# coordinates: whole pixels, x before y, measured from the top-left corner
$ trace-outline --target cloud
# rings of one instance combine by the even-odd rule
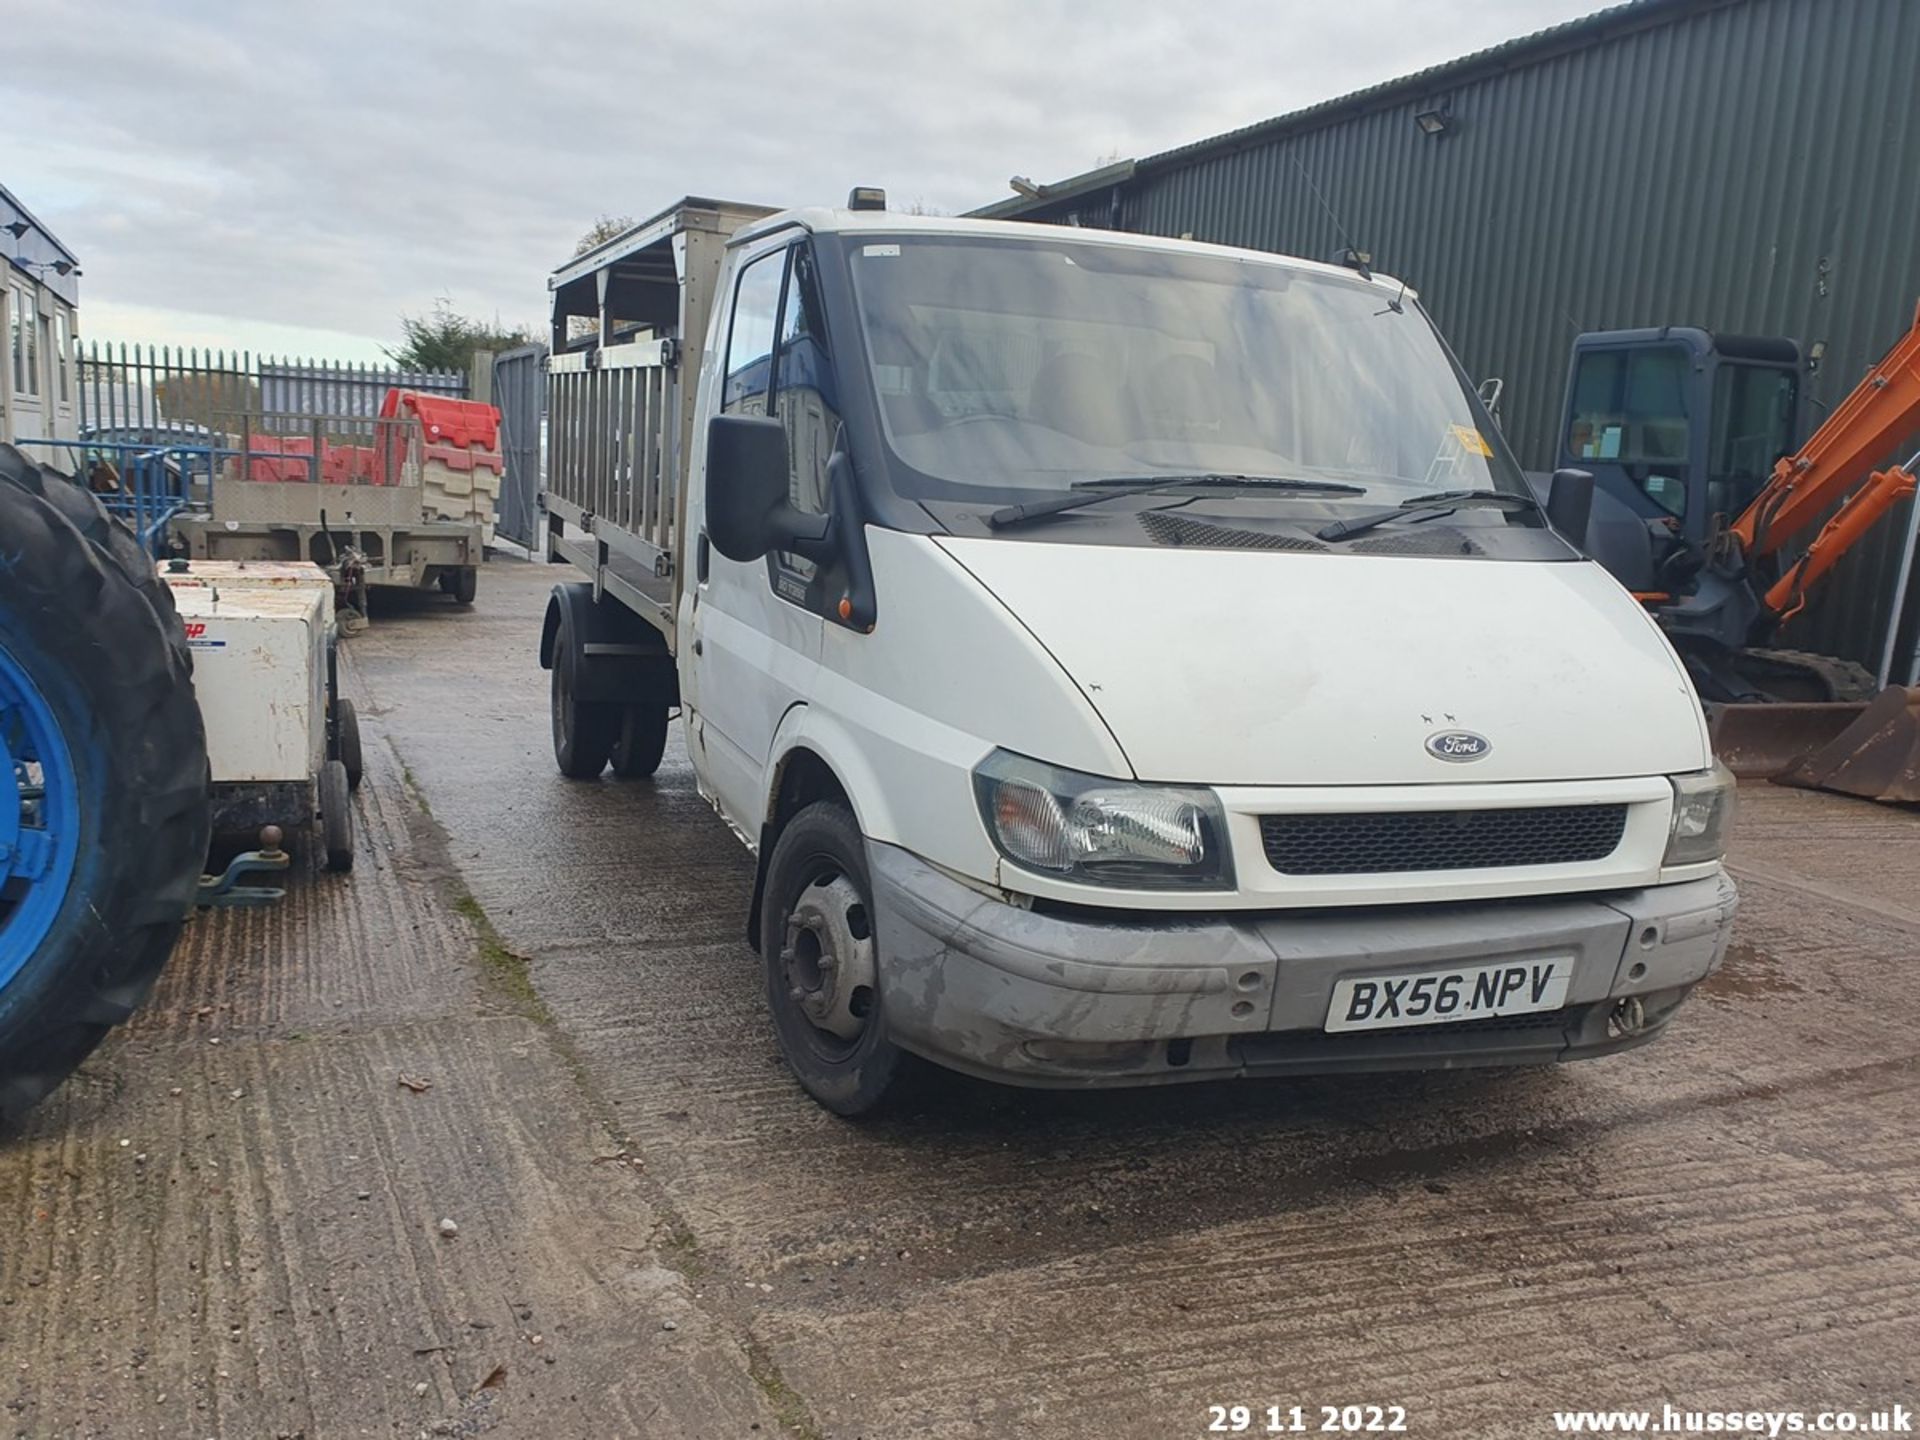
[[[853,184],[883,184],[896,201],[958,211],[1004,196],[1008,174],[1058,180],[1111,156],[1148,154],[1409,72],[1582,13],[1585,0],[1284,0],[1225,0],[1175,7],[1158,0],[981,0],[945,6],[862,0],[812,4],[509,3],[403,4],[350,0],[308,5],[94,0],[81,23],[63,6],[12,6],[7,51],[36,63],[0,68],[0,110],[9,118],[5,181],[83,259],[82,326],[105,339],[166,339],[169,314],[198,334],[226,321],[241,345],[260,333],[323,332],[392,342],[399,314],[422,312],[441,294],[465,312],[539,327],[545,316],[544,278],[600,213],[647,214],[690,192],[775,204],[837,203]],[[146,334],[111,334],[89,320],[88,300]]]

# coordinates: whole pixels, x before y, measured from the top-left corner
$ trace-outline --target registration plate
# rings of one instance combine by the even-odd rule
[[[1425,973],[1344,978],[1335,983],[1324,1030],[1334,1032],[1460,1022],[1559,1009],[1564,1005],[1572,974],[1572,958],[1513,960]]]

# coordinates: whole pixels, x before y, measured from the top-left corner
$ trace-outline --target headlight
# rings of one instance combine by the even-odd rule
[[[1726,837],[1731,828],[1734,814],[1737,783],[1731,772],[1717,761],[1711,770],[1671,778],[1675,805],[1663,864],[1669,866],[1687,865],[1720,859],[1725,849]]]
[[[986,827],[1000,853],[1021,868],[1087,883],[1137,889],[1232,889],[1232,867],[1226,852],[1224,814],[1214,793],[1204,788],[1133,784],[1077,773],[1003,751],[995,751],[974,772],[975,792]]]

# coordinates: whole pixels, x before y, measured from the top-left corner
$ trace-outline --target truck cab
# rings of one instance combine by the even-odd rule
[[[761,955],[777,1037],[801,1084],[828,1108],[858,1114],[882,1102],[917,1059],[998,1080],[1051,1087],[1138,1084],[1231,1076],[1550,1061],[1603,1054],[1650,1040],[1723,955],[1736,897],[1719,859],[1732,805],[1731,778],[1714,765],[1696,696],[1670,644],[1630,596],[1555,530],[1415,295],[1398,281],[1274,255],[1120,234],[822,208],[745,219],[717,253],[674,488],[647,498],[643,464],[600,474],[597,504],[551,465],[549,551],[592,578],[555,591],[541,653],[554,672],[556,750],[569,774],[598,774],[625,736],[677,707],[699,791],[759,858],[748,937]],[[553,428],[593,453],[596,411],[561,402]],[[604,344],[578,373],[616,373],[642,358]],[[674,350],[689,378],[687,340],[650,330],[628,343]],[[678,511],[645,535],[604,517]]]

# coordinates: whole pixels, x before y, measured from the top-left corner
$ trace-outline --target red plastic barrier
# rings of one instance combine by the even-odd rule
[[[312,437],[267,435],[249,435],[247,441],[249,452],[248,478],[255,481],[268,482],[304,482],[311,478],[310,458],[313,453]]]
[[[337,484],[369,484],[386,483],[376,468],[376,452],[373,447],[340,445],[327,445],[324,452],[322,466],[323,482]]]
[[[248,479],[261,483],[304,483],[313,480],[313,441],[311,437],[264,435],[249,436]],[[319,478],[326,484],[385,484],[398,482],[389,478],[377,447],[332,444],[321,440]]]
[[[380,413],[383,418],[392,418],[404,411],[420,419],[428,442],[463,448],[477,446],[484,451],[497,451],[500,413],[496,407],[484,403],[408,390],[390,389],[384,398]]]
[[[439,462],[454,471],[503,473],[503,460],[498,447],[500,412],[490,405],[394,389],[387,392],[381,408],[381,420],[418,419],[422,445],[416,456],[422,463]],[[319,479],[328,484],[400,484],[415,434],[405,423],[379,425],[374,446],[339,445],[320,440]],[[308,482],[314,477],[312,436],[249,434],[248,479],[263,482]]]

